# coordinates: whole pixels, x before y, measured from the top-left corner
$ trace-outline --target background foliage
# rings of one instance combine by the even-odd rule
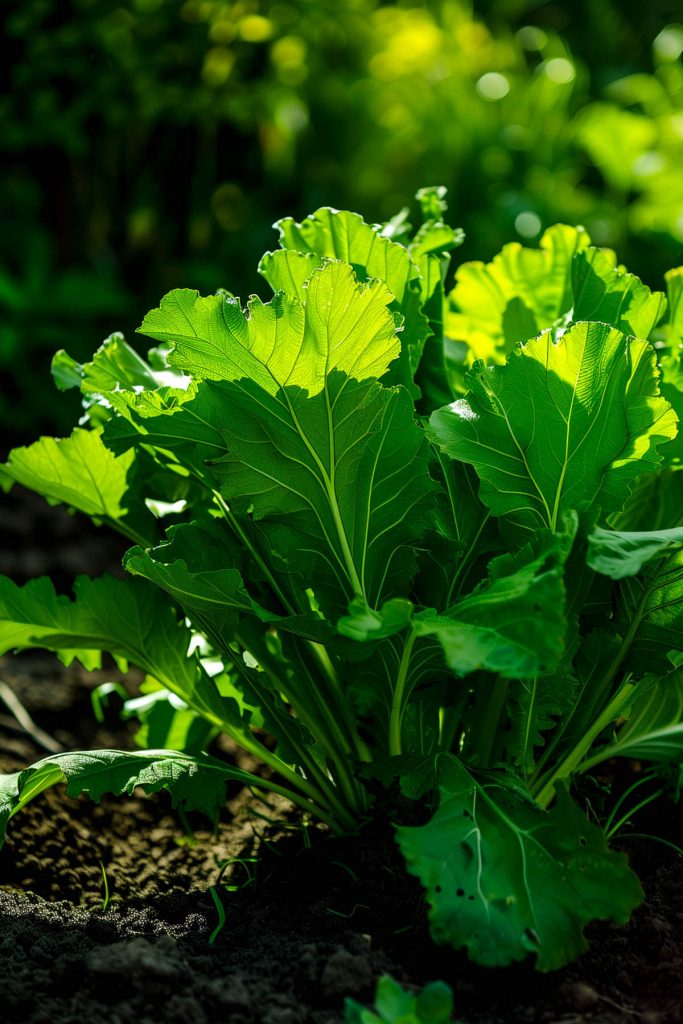
[[[223,286],[243,295],[259,287],[253,270],[260,252],[276,243],[269,225],[284,209],[300,217],[325,204],[357,210],[373,220],[391,217],[424,184],[442,182],[450,188],[451,218],[468,233],[458,258],[490,258],[510,237],[531,244],[555,221],[585,224],[594,243],[614,247],[631,270],[660,288],[663,268],[680,263],[683,249],[683,30],[678,3],[665,2],[495,0],[385,3],[373,0],[8,0],[2,66],[0,204],[4,227],[0,241],[0,410],[8,434],[65,429],[76,409],[52,389],[47,368],[51,354],[63,344],[78,359],[113,329],[131,334],[141,312],[178,284],[210,292]]]

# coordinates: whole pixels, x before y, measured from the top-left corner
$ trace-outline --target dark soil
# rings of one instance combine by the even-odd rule
[[[463,956],[431,944],[420,886],[405,874],[392,840],[381,832],[334,840],[317,827],[306,826],[282,803],[263,804],[235,790],[214,835],[200,819],[182,822],[163,795],[106,800],[99,806],[69,799],[57,789],[42,795],[11,822],[6,846],[0,855],[0,1024],[162,1024],[341,1024],[345,995],[369,1002],[378,976],[387,971],[411,986],[442,977],[455,989],[457,1019],[464,1024],[622,1024],[681,1024],[683,1020],[683,861],[673,850],[654,842],[626,843],[648,898],[625,928],[600,923],[588,929],[592,950],[572,966],[551,975],[538,975],[526,964],[498,971],[475,968]],[[121,677],[112,669],[91,673],[77,667],[66,669],[54,659],[29,653],[0,660],[0,679],[8,682],[39,725],[65,747],[133,746],[131,727],[97,724],[90,711],[90,690],[100,681]],[[0,771],[15,771],[46,753],[15,727],[0,706]],[[52,547],[71,544],[90,561],[97,534],[72,537],[75,521],[60,519],[61,538]],[[235,858],[222,877],[234,891],[220,890],[226,924],[210,943],[220,918],[208,888],[217,882],[221,864]],[[46,572],[78,570],[46,543],[41,546]],[[663,806],[669,836],[674,837],[680,809]],[[116,550],[98,548],[98,570],[116,558]],[[16,553],[13,576],[20,579],[24,568]],[[13,551],[11,540],[0,558],[6,564]],[[236,756],[226,743],[218,753]],[[110,896],[105,910],[105,875]],[[250,861],[259,851],[259,867]]]

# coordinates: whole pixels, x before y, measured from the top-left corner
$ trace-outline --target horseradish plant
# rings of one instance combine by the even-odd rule
[[[0,828],[37,793],[64,780],[69,795],[168,789],[178,804],[216,816],[230,779],[282,794],[337,833],[352,833],[373,817],[390,818],[407,867],[427,888],[432,935],[486,965],[503,965],[533,953],[539,970],[555,969],[584,950],[583,927],[594,918],[625,921],[643,896],[638,880],[572,794],[572,780],[609,759],[623,757],[672,766],[683,760],[683,493],[676,411],[682,403],[683,272],[668,275],[668,300],[616,265],[613,253],[591,247],[584,230],[559,225],[547,230],[537,251],[510,244],[491,264],[463,264],[447,300],[443,284],[449,255],[461,236],[444,224],[442,189],[421,192],[422,224],[413,235],[404,214],[379,227],[353,214],[323,208],[301,223],[279,222],[281,249],[265,255],[258,269],[275,294],[267,301],[174,290],[144,320],[140,332],[159,343],[144,360],[116,334],[83,366],[59,352],[53,370],[58,388],[80,387],[85,408],[81,425],[65,440],[46,438],[12,452],[3,470],[7,487],[15,481],[119,531],[133,543],[123,562],[130,578],[77,579],[73,599],[57,595],[49,579],[0,584],[0,650],[43,647],[94,669],[104,652],[147,673],[135,705],[149,750],[60,753],[0,780]],[[228,734],[263,764],[259,777],[233,767],[208,752],[217,733]]]

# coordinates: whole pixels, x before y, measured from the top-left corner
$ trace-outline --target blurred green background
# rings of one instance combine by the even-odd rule
[[[594,242],[616,248],[621,260],[652,285],[661,285],[662,272],[683,261],[683,21],[680,2],[604,0],[500,0],[382,3],[375,0],[5,0],[0,118],[2,238],[0,244],[0,409],[7,438],[30,440],[40,432],[69,430],[77,413],[69,397],[52,390],[49,357],[61,347],[83,360],[111,330],[131,332],[170,287],[189,286],[210,293],[220,286],[242,295],[263,287],[254,271],[260,254],[277,243],[270,224],[285,213],[301,217],[323,204],[353,209],[378,222],[408,204],[419,186],[441,182],[449,187],[451,220],[468,234],[457,260],[489,258],[508,240],[534,244],[545,227],[557,221],[585,224]]]

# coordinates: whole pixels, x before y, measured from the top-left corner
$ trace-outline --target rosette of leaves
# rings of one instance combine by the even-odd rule
[[[121,532],[133,543],[123,562],[129,578],[78,579],[73,598],[57,595],[46,578],[21,587],[0,579],[0,644],[3,652],[40,646],[95,668],[104,652],[145,672],[144,697],[126,711],[140,714],[148,750],[60,753],[0,780],[0,828],[45,787],[64,780],[69,795],[168,789],[177,803],[216,816],[229,779],[278,792],[337,832],[353,832],[374,815],[391,818],[407,866],[427,888],[432,934],[483,964],[503,965],[533,954],[538,969],[553,970],[585,950],[584,926],[596,917],[624,922],[643,894],[624,854],[613,850],[572,793],[572,780],[605,759],[625,755],[672,767],[683,761],[683,525],[675,405],[680,403],[678,305],[649,290],[570,228],[556,228],[548,270],[517,260],[512,295],[500,318],[483,298],[469,306],[489,361],[473,361],[462,393],[454,390],[442,318],[448,252],[461,238],[445,222],[443,191],[421,192],[422,224],[413,233],[404,213],[385,226],[368,225],[357,215],[323,208],[301,223],[280,222],[280,245],[259,266],[274,295],[243,304],[226,291],[206,298],[186,289],[170,293],[139,329],[157,343],[146,360],[116,334],[83,366],[61,352],[53,364],[57,386],[81,388],[84,406],[82,425],[63,441],[46,438],[12,452],[2,474]],[[210,752],[218,732],[229,736],[261,761],[263,772],[251,776]]]

